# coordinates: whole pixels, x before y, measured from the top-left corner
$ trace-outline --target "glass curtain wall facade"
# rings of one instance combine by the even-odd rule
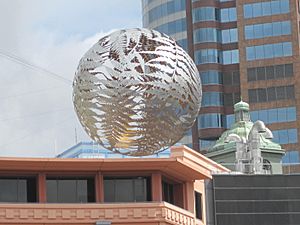
[[[295,157],[297,162],[291,158],[289,152],[300,152],[300,146],[298,142],[300,123],[297,119],[300,97],[297,93],[297,78],[300,74],[299,45],[299,31],[300,9],[298,0],[254,0],[143,0],[143,23],[144,27],[164,32],[174,38],[186,49],[197,64],[203,87],[203,99],[201,111],[198,120],[197,134],[198,140],[193,139],[193,143],[197,142],[201,152],[207,150],[232,123],[233,106],[242,97],[244,101],[249,102],[254,120],[264,118],[270,128],[274,133],[275,139],[279,141],[287,151],[287,156],[283,159],[284,163],[292,162],[299,163],[299,157]],[[281,138],[283,133],[290,134],[287,138]],[[169,27],[163,31],[162,27]]]
[[[142,0],[143,22],[143,27],[156,30],[164,33],[174,38],[181,47],[188,52],[187,20],[186,15],[186,0]],[[192,147],[192,131],[190,130],[180,142],[189,146]]]

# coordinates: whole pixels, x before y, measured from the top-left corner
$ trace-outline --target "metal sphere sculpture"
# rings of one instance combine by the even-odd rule
[[[130,29],[117,31],[100,39],[81,59],[75,75],[73,86],[73,99],[76,112],[82,125],[91,138],[109,150],[126,155],[137,156],[151,155],[165,149],[179,141],[185,133],[193,124],[199,112],[202,94],[201,83],[196,66],[193,61],[183,49],[171,38],[157,31],[144,29]]]

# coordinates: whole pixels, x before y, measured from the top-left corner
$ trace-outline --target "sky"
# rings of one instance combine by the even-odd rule
[[[74,145],[78,141],[89,141],[90,139],[85,133],[78,120],[73,107],[72,98],[72,82],[79,60],[88,49],[102,37],[118,29],[142,27],[141,0],[15,0],[0,0],[0,156],[5,157],[17,156],[24,157],[52,157]]]

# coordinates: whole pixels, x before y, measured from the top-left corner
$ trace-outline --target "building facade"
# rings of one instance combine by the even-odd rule
[[[299,65],[299,2],[295,0],[262,0],[258,1],[252,0],[143,0],[143,27],[154,29],[168,34],[177,40],[180,45],[187,50],[197,65],[202,82],[203,95],[202,106],[197,125],[189,135],[185,143],[190,142],[193,135],[193,148],[204,151],[214,144],[224,131],[230,127],[234,119],[233,105],[242,98],[250,104],[252,121],[260,120],[264,121],[274,134],[274,141],[282,145],[287,152],[283,163],[299,163],[299,156],[300,146],[298,142],[300,125],[299,114],[299,99],[300,101],[298,78],[300,74]]]
[[[211,214],[207,216],[207,225],[231,225],[235,224],[250,225],[260,224],[269,225],[294,225],[299,224],[300,218],[300,201],[298,197],[300,194],[300,175],[257,175],[217,174],[213,176],[212,182],[206,185],[207,198],[210,199],[211,205],[210,204],[211,210],[208,210]]]
[[[11,225],[15,224],[40,225],[50,224],[89,225],[107,225],[111,224],[122,225],[166,225],[170,224],[187,225],[206,225],[205,180],[212,179],[212,172],[230,172],[226,168],[187,147],[172,147],[169,158],[153,158],[73,159],[43,158],[0,158],[0,224]]]

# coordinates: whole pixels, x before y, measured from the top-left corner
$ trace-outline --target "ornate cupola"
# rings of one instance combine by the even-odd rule
[[[234,105],[235,122],[229,130],[225,131],[217,141],[215,145],[208,149],[206,156],[234,171],[250,173],[282,173],[281,159],[285,152],[280,145],[272,141],[273,137],[272,133],[265,125],[263,121],[257,121],[254,123],[251,121],[249,104],[243,101],[240,101]],[[246,168],[246,164],[251,166]]]
[[[241,101],[239,102],[234,105],[235,121],[236,122],[244,121],[249,122],[250,120],[249,108],[249,104],[245,102]]]

